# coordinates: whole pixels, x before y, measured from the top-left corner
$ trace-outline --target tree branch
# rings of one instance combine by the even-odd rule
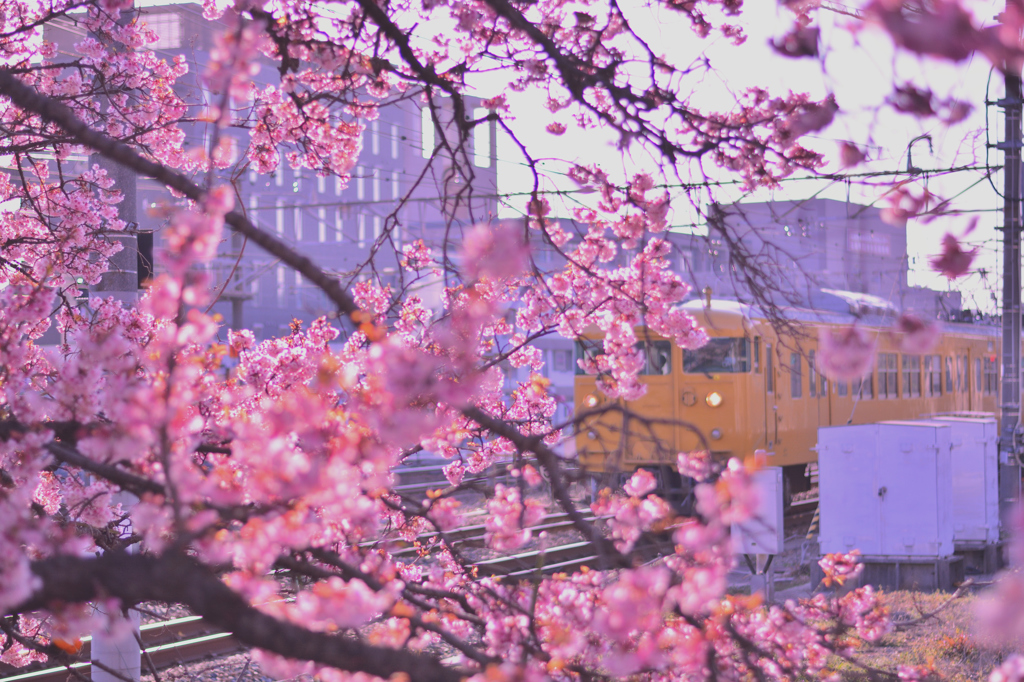
[[[629,557],[619,552],[612,542],[602,534],[598,528],[586,520],[576,508],[566,488],[557,453],[546,446],[540,436],[527,436],[506,422],[493,417],[476,407],[470,406],[462,409],[463,415],[495,434],[507,439],[523,451],[533,452],[537,457],[538,463],[548,472],[552,494],[578,530],[605,556],[617,567],[633,567]]]
[[[213,573],[190,557],[179,554],[166,554],[161,556],[129,555],[122,552],[108,552],[96,558],[61,556],[33,562],[32,569],[43,585],[29,599],[10,612],[40,611],[55,603],[81,603],[104,597],[116,597],[125,607],[150,600],[184,604],[210,624],[231,633],[241,642],[292,659],[307,660],[351,672],[362,672],[386,679],[396,674],[404,674],[412,682],[460,682],[469,672],[446,668],[435,658],[409,651],[369,645],[350,638],[313,631],[262,613],[219,580]]]
[[[181,173],[143,157],[129,146],[90,127],[65,105],[44,95],[22,82],[6,69],[0,69],[0,95],[6,96],[17,106],[59,127],[79,143],[90,148],[102,156],[138,173],[156,180],[196,202],[202,201],[206,192]],[[270,254],[300,273],[324,292],[340,312],[351,317],[360,310],[337,279],[324,272],[310,259],[256,226],[237,210],[225,215],[225,221],[232,230],[244,235]]]

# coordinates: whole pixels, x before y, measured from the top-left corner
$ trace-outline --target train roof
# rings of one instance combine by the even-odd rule
[[[851,324],[856,322],[867,327],[890,327],[900,313],[893,304],[877,296],[837,290],[823,289],[812,293],[804,305],[780,307],[775,316],[769,316],[759,307],[733,300],[712,299],[710,307],[701,299],[695,299],[683,304],[682,309],[691,314],[702,324],[715,331],[734,331],[745,332],[752,323],[768,321],[773,317],[780,317],[789,321],[813,324]],[[944,331],[988,337],[1000,337],[1001,329],[995,326],[948,322],[942,324]]]

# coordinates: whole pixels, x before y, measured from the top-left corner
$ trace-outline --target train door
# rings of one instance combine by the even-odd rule
[[[828,385],[825,377],[818,371],[815,348],[808,351],[808,380],[807,384],[808,396],[811,402],[811,410],[813,421],[811,425],[811,431],[813,431],[813,446],[817,441],[817,427],[831,425],[831,405],[828,393]]]
[[[676,453],[674,420],[680,416],[675,411],[674,388],[674,373],[680,370],[672,366],[672,342],[661,340],[644,340],[637,345],[644,350],[644,367],[641,371],[642,379],[647,388],[645,395],[629,403],[628,407],[633,414],[657,417],[657,421],[645,423],[638,419],[632,420],[625,426],[622,469],[627,472],[640,465],[656,468],[661,464],[673,463]]]
[[[779,437],[778,407],[776,399],[778,378],[776,372],[776,345],[765,339],[764,349],[765,377],[765,448],[770,452],[775,452]]]

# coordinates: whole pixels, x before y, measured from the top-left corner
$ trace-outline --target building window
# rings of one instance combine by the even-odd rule
[[[555,350],[553,353],[553,367],[555,371],[563,372],[567,372],[571,370],[571,365],[572,355],[571,351],[565,350]]]
[[[791,353],[790,358],[790,365],[789,365],[791,381],[791,394],[792,398],[802,398],[802,359],[799,353]]]
[[[327,237],[326,232],[327,228],[326,207],[319,207],[317,216],[318,222],[318,240],[321,244],[327,241]]]
[[[370,122],[371,152],[372,150],[372,154],[377,155],[380,153],[379,135],[379,121],[375,119]]]
[[[159,38],[147,46],[152,50],[173,50],[181,47],[181,17],[175,13],[160,13],[147,16],[145,20],[149,27]]]
[[[903,397],[921,397],[921,360],[920,356],[902,355],[903,384]]]
[[[485,120],[473,127],[473,140],[474,166],[488,168],[491,164],[491,128],[492,122],[489,120]],[[479,119],[486,117],[490,114],[489,110],[482,108],[476,108],[474,111],[474,118]]]
[[[390,127],[390,141],[391,159],[398,159],[398,144],[399,140],[398,129],[396,125],[392,124]]]
[[[357,166],[355,170],[356,176],[356,186],[357,200],[365,200],[365,179],[363,167]]]
[[[335,194],[340,196],[342,193],[344,188],[343,187],[342,177],[339,175],[335,175]]]
[[[276,269],[276,307],[282,307],[284,303],[285,275],[285,267],[279,264]]]
[[[275,226],[276,232],[279,237],[282,237],[284,233],[284,211],[283,202],[280,198],[276,200],[275,217]]]
[[[326,177],[317,173],[317,190],[319,194],[326,194]]]
[[[810,397],[816,397],[817,393],[817,384],[815,362],[815,351],[811,349],[808,353],[808,392]]]
[[[361,248],[365,247],[366,233],[366,217],[364,213],[359,213],[357,218],[358,240],[358,246]]]
[[[423,159],[429,159],[433,155],[435,146],[435,128],[430,106],[426,106],[421,109],[421,151]]]
[[[895,398],[899,397],[897,384],[899,371],[898,364],[898,356],[894,353],[881,353],[878,357],[878,398]]]
[[[373,232],[375,241],[380,239],[382,228],[382,220],[380,216],[373,216]]]
[[[293,221],[294,239],[297,241],[302,241],[309,236],[303,233],[302,216],[300,207],[296,206],[293,210]]]
[[[282,187],[284,183],[284,175],[283,160],[279,160],[279,162],[275,169],[274,174],[275,186]]]
[[[400,193],[399,172],[396,170],[391,172],[391,198],[395,200],[399,199]]]
[[[380,179],[381,173],[380,169],[374,168],[372,171],[372,185],[373,199],[375,202],[379,202],[381,198],[380,184]]]

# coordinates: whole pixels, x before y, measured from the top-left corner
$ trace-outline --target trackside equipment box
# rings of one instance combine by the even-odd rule
[[[845,552],[856,549],[866,556],[947,557],[953,554],[953,536],[951,448],[951,424],[934,421],[892,421],[873,424],[819,428],[818,441],[820,501],[820,549],[822,553]]]
[[[988,543],[999,541],[998,425],[994,418],[934,417],[932,420],[950,424],[951,430],[951,458],[953,502],[952,506],[954,539],[955,543]]]
[[[781,467],[765,467],[755,472],[752,477],[758,493],[757,511],[752,518],[741,524],[732,524],[731,533],[736,554],[781,554],[784,547],[783,508],[783,471]]]

